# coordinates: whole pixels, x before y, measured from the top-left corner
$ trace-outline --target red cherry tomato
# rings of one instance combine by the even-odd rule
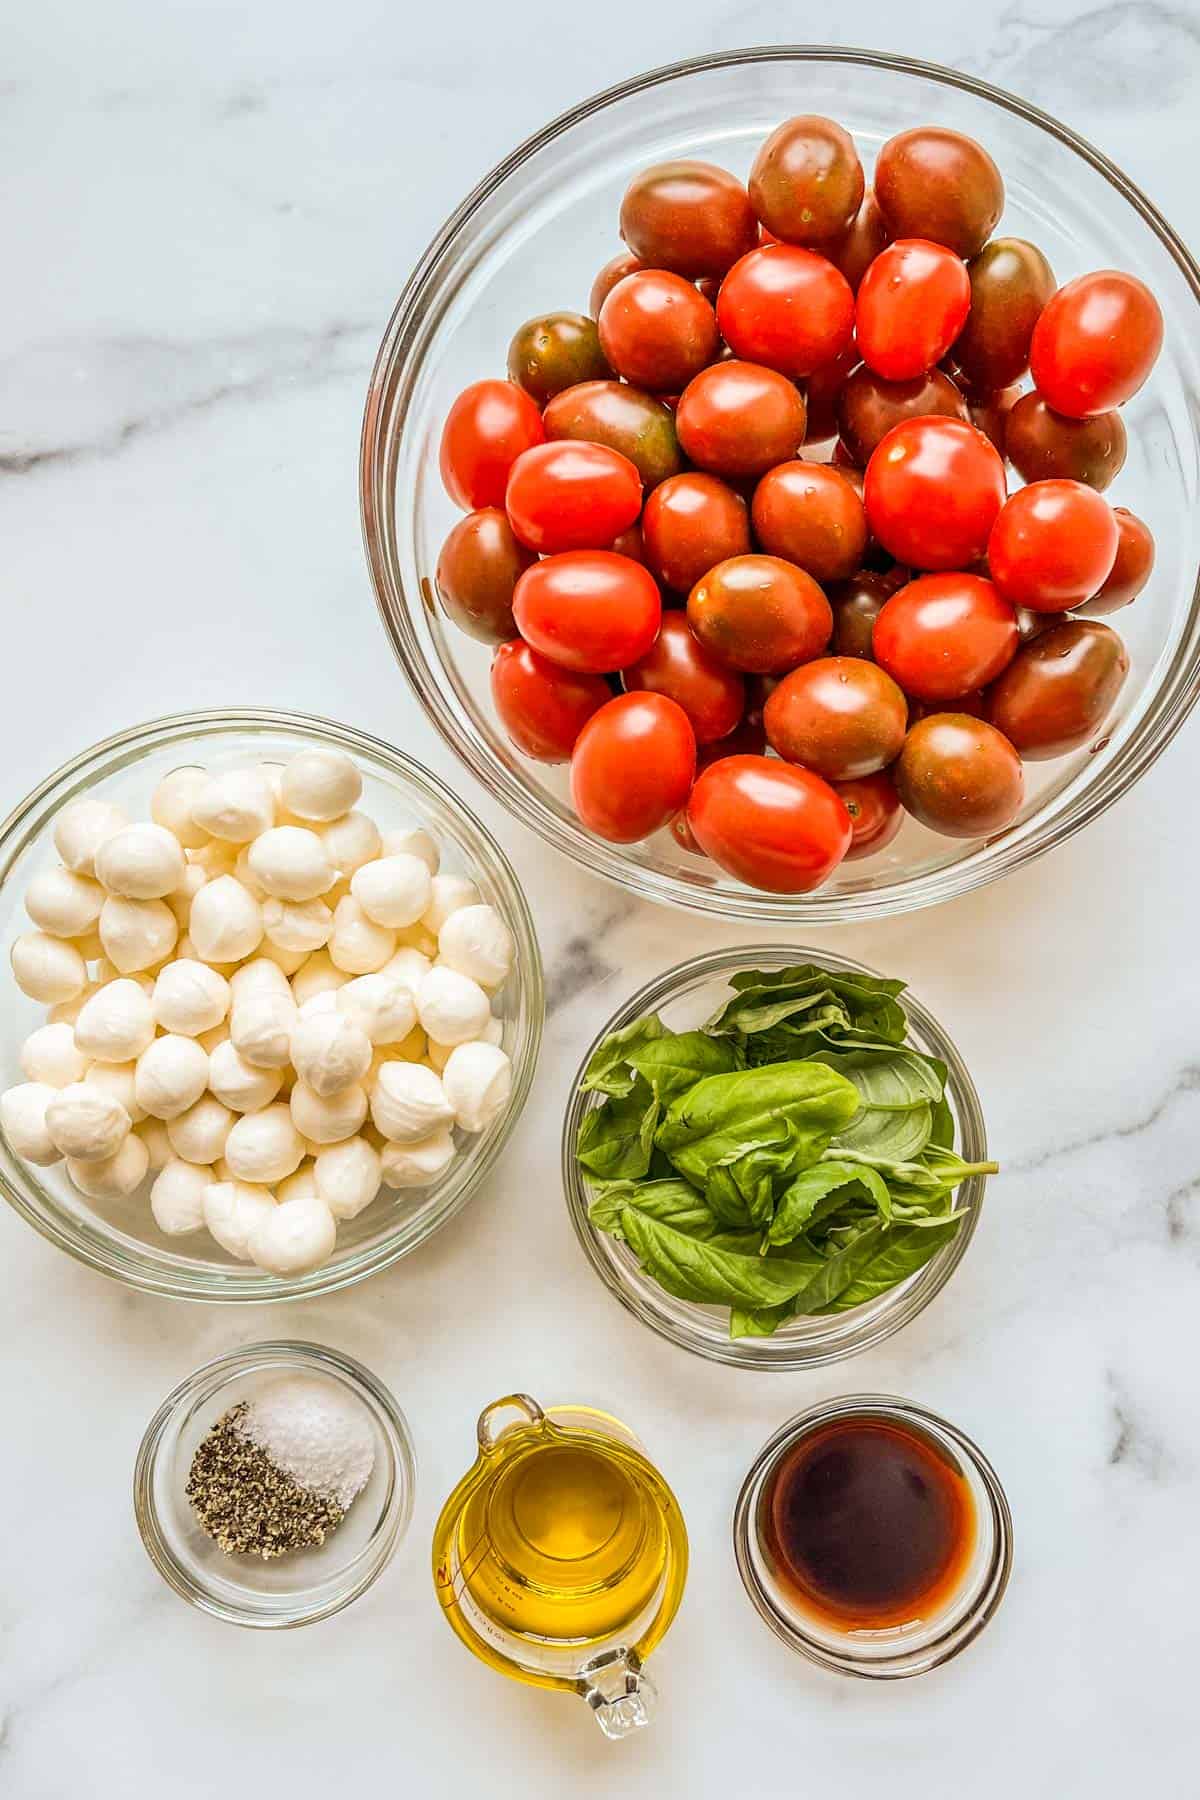
[[[902,588],[887,601],[874,624],[873,645],[876,660],[911,697],[926,702],[950,702],[980,688],[998,676],[1016,654],[1020,641],[1015,609],[987,578],[957,572],[923,576]]]
[[[614,672],[638,661],[653,645],[661,623],[661,600],[657,585],[646,567],[610,551],[576,551],[545,558],[526,570],[517,582],[513,597],[513,614],[521,635],[542,655],[567,668],[590,673]]]
[[[856,860],[876,853],[889,845],[899,832],[903,819],[903,809],[892,778],[886,770],[860,778],[832,783],[834,789],[845,805],[851,820],[852,841],[845,860]]]
[[[1130,604],[1144,589],[1153,570],[1155,559],[1155,546],[1153,536],[1144,522],[1126,508],[1113,508],[1118,530],[1118,547],[1113,565],[1101,588],[1083,605],[1073,609],[1090,617],[1105,615]]]
[[[1120,539],[1117,521],[1105,499],[1086,484],[1070,480],[1047,480],[1022,488],[1005,503],[992,528],[987,553],[992,581],[1011,602],[1038,612],[1058,612],[1083,603],[1098,591],[1111,572]]]
[[[836,656],[817,659],[787,674],[768,697],[763,719],[771,746],[783,760],[803,765],[831,781],[860,778],[884,768],[897,757],[904,741],[908,719],[906,698],[890,675],[874,663],[861,658]]]
[[[571,799],[582,822],[594,833],[613,842],[630,843],[644,839],[668,823],[687,801],[695,773],[696,745],[692,728],[682,708],[664,694],[631,692],[611,699],[588,720],[579,736],[571,759]]]
[[[543,554],[580,549],[599,549],[607,546],[639,516],[642,499],[642,482],[635,465],[619,453],[600,444],[563,440],[538,445],[519,456],[509,475],[504,502],[514,534],[520,542]]]
[[[543,763],[567,762],[580,732],[590,717],[611,698],[611,690],[601,676],[572,672],[543,658],[519,638],[499,646],[493,658],[490,676],[491,692],[496,711],[511,741],[525,754]]]
[[[862,278],[856,300],[856,335],[861,358],[879,375],[889,381],[909,379],[929,371],[943,358],[964,326],[970,309],[970,280],[964,262],[949,249],[924,239],[899,239],[881,251]]]
[[[648,496],[643,516],[643,541],[647,564],[666,587],[685,594],[717,563],[751,550],[749,514],[745,500],[719,479],[695,470],[668,478]]]
[[[664,613],[658,637],[647,653],[622,673],[626,691],[650,691],[665,694],[683,708],[692,726],[698,744],[704,745],[724,737],[737,725],[745,705],[745,685],[741,676],[716,660],[698,642],[681,611]]]
[[[864,494],[869,528],[876,539],[898,561],[923,570],[964,569],[984,555],[993,524],[1007,496],[1003,461],[987,437],[967,422],[939,416],[910,419],[891,429],[872,454],[866,470]]]
[[[756,247],[734,264],[720,286],[716,322],[735,356],[776,370],[793,379],[806,376],[845,351],[853,334],[855,311],[854,297],[844,277],[825,257],[794,245],[781,243]]]
[[[661,269],[644,269],[627,276],[613,289],[601,307],[598,323],[600,343],[607,361],[630,383],[653,392],[676,393],[716,357],[719,349],[719,335],[713,307],[692,283],[679,275]]]
[[[489,378],[471,385],[456,399],[444,424],[440,449],[440,470],[444,486],[451,499],[465,511],[504,506],[507,478],[514,462],[525,450],[544,442],[545,432],[538,404],[511,382]]]
[[[796,460],[778,465],[761,479],[754,493],[751,515],[757,537],[764,551],[796,564],[821,584],[848,579],[861,568],[868,540],[866,515],[861,499],[844,475],[827,465]]]
[[[1063,286],[1046,304],[1033,330],[1029,364],[1038,391],[1050,407],[1069,418],[1086,418],[1123,404],[1141,388],[1156,361],[1164,335],[1160,308],[1150,290],[1133,275],[1107,270],[1081,276]]]
[[[748,885],[773,893],[809,892],[827,879],[849,850],[853,830],[846,807],[828,783],[811,771],[760,756],[735,754],[713,762],[697,779],[688,807],[687,821],[699,846],[715,863]]]
[[[736,359],[713,364],[694,377],[680,397],[675,416],[679,441],[689,459],[704,471],[731,478],[758,477],[776,464],[795,455],[805,436],[806,411],[804,398],[795,385],[777,371]]]

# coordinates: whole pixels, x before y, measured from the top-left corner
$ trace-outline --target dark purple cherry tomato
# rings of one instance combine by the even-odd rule
[[[688,277],[720,277],[757,242],[757,224],[745,187],[729,172],[706,162],[687,159],[659,164],[639,172],[630,183],[620,207],[620,235],[645,265]]]
[[[512,614],[513,591],[520,575],[536,560],[535,554],[516,540],[505,513],[496,507],[473,512],[455,524],[443,545],[436,570],[436,588],[445,613],[463,630],[481,642],[498,644],[515,637],[517,629]]]
[[[1087,744],[1104,725],[1119,695],[1129,669],[1129,656],[1118,633],[1097,620],[1073,619],[1053,627],[1025,645],[988,692],[988,719],[1027,761],[1058,757]]]
[[[874,194],[895,238],[924,238],[945,246],[964,259],[979,254],[998,221],[1004,206],[1004,183],[995,162],[979,143],[965,135],[936,125],[909,129],[888,140],[877,155]]]

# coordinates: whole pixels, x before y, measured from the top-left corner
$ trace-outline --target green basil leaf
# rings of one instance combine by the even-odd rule
[[[710,1023],[708,1029],[720,1032],[738,1031],[748,1036],[823,1007],[831,1007],[828,1018],[899,1045],[907,1034],[907,1019],[897,999],[905,983],[866,976],[844,975],[811,964],[775,971],[745,971],[731,980],[736,996]]]
[[[773,1168],[780,1179],[786,1179],[818,1158],[859,1109],[858,1093],[852,1084],[835,1071],[813,1063],[788,1063],[707,1077],[673,1102],[657,1132],[657,1141],[679,1172],[696,1186],[707,1190],[708,1176],[714,1167],[736,1165],[751,1151],[774,1147]],[[730,1167],[735,1186],[748,1199],[747,1185],[757,1191],[767,1160],[761,1157],[741,1170]]]
[[[891,1227],[825,1310],[842,1311],[875,1299],[915,1273],[935,1256],[957,1233],[966,1214],[960,1212],[943,1219],[922,1223],[897,1224]]]
[[[776,1259],[724,1250],[649,1219],[630,1207],[623,1216],[620,1229],[645,1271],[673,1294],[685,1288],[689,1296],[707,1303],[752,1308],[775,1305],[789,1298],[811,1281],[820,1266],[820,1259],[812,1255]]]
[[[944,1096],[934,1104],[932,1118],[930,1145],[949,1150],[954,1150],[956,1131],[954,1116],[948,1101]]]
[[[634,1086],[635,1076],[629,1068],[633,1055],[647,1044],[664,1035],[666,1029],[658,1015],[649,1015],[607,1036],[592,1055],[580,1085],[582,1092],[599,1091],[616,1098],[629,1094]]]
[[[932,1110],[928,1102],[922,1102],[905,1110],[865,1108],[851,1125],[837,1134],[836,1147],[838,1151],[856,1150],[884,1173],[883,1164],[912,1161],[918,1158],[928,1143],[932,1127]]]
[[[611,1097],[600,1106],[586,1113],[581,1123],[577,1141],[577,1158],[581,1166],[591,1174],[603,1180],[644,1177],[648,1172],[654,1145],[654,1135],[661,1109],[647,1082],[639,1076],[628,1094]]]
[[[754,1231],[727,1231],[694,1188],[677,1176],[666,1180],[611,1183],[591,1202],[588,1219],[596,1228],[622,1238],[621,1214],[631,1208],[644,1217],[721,1248],[753,1255],[758,1248],[758,1237]]]
[[[891,1198],[887,1185],[876,1171],[863,1164],[823,1160],[797,1175],[782,1193],[767,1232],[768,1243],[779,1245],[788,1243],[809,1227],[818,1203],[832,1196],[842,1195],[844,1200],[863,1192],[871,1199],[884,1219],[890,1216]]]
[[[737,1051],[730,1040],[712,1038],[699,1030],[680,1034],[666,1033],[635,1049],[629,1057],[633,1069],[647,1080],[659,1101],[665,1105],[708,1075],[732,1072],[737,1066]]]

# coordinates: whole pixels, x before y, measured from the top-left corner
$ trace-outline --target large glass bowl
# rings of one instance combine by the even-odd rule
[[[679,1032],[702,1027],[732,996],[729,979],[739,971],[758,968],[776,969],[810,962],[835,972],[875,975],[877,971],[828,951],[796,946],[757,945],[707,953],[674,968],[633,994],[602,1027],[584,1055],[571,1090],[562,1139],[562,1176],[570,1219],[585,1255],[604,1285],[629,1312],[665,1339],[709,1360],[741,1367],[773,1370],[811,1368],[835,1363],[881,1343],[921,1313],[946,1284],[964,1256],[977,1226],[987,1178],[972,1175],[956,1190],[955,1205],[968,1213],[955,1235],[920,1270],[868,1303],[840,1312],[796,1318],[768,1337],[729,1337],[729,1309],[676,1299],[643,1271],[629,1246],[592,1226],[588,1216],[589,1194],[574,1151],[583,1117],[604,1102],[602,1094],[582,1091],[580,1084],[593,1054],[605,1037],[656,1011],[669,1030]],[[946,1096],[955,1121],[955,1148],[970,1164],[988,1160],[985,1125],[977,1090],[961,1057],[943,1027],[910,992],[900,998],[908,1020],[908,1042],[947,1065]]]
[[[818,924],[908,911],[967,891],[1022,865],[1080,829],[1127,790],[1163,750],[1196,699],[1200,667],[1200,310],[1200,268],[1154,207],[1110,161],[1061,124],[1019,99],[947,68],[854,50],[777,47],[702,57],[642,75],[583,103],[522,144],[465,199],[426,252],[400,296],[377,358],[366,405],[361,456],[361,499],[367,554],[382,615],[399,660],[434,724],[479,780],[519,817],[577,862],[647,897],[725,916]],[[632,171],[667,157],[708,158],[744,176],[768,130],[797,111],[830,114],[852,130],[869,173],[879,146],[901,128],[928,122],[960,129],[983,141],[1003,170],[1008,196],[1001,230],[1033,239],[1045,250],[1060,280],[1109,265],[1134,272],[1153,288],[1165,315],[1166,341],[1153,377],[1125,410],[1130,442],[1127,465],[1108,496],[1145,518],[1157,537],[1158,565],[1149,590],[1113,621],[1131,650],[1132,671],[1102,739],[1066,758],[1027,766],[1027,801],[1015,825],[991,841],[965,842],[939,837],[909,820],[888,850],[844,865],[818,893],[786,898],[749,890],[662,834],[638,846],[615,846],[590,836],[573,816],[563,770],[531,763],[514,750],[497,724],[488,695],[489,650],[458,631],[438,610],[432,584],[440,544],[457,516],[439,482],[437,448],[443,420],[457,392],[477,378],[504,373],[508,337],[538,311],[585,307],[593,275],[616,250],[619,201]]]
[[[178,715],[135,727],[89,749],[47,779],[0,826],[0,966],[6,986],[0,1033],[0,1088],[24,1080],[17,1061],[24,1038],[45,1019],[45,1008],[21,995],[7,970],[11,943],[29,924],[22,903],[31,875],[58,860],[51,841],[54,817],[67,802],[91,792],[123,804],[133,817],[148,818],[150,797],[161,777],[182,765],[228,766],[242,762],[278,762],[312,745],[333,745],[352,755],[363,775],[362,807],[385,829],[424,825],[441,845],[443,868],[471,875],[483,896],[504,914],[516,941],[514,970],[495,1000],[513,1070],[512,1099],[503,1117],[486,1133],[465,1139],[445,1176],[429,1188],[396,1193],[387,1189],[353,1221],[340,1221],[335,1252],[322,1267],[298,1277],[280,1278],[233,1259],[204,1232],[169,1238],[154,1223],[145,1186],[127,1201],[91,1202],[74,1189],[61,1164],[39,1169],[16,1157],[0,1134],[0,1194],[48,1239],[90,1266],[140,1289],[178,1298],[215,1302],[283,1300],[338,1290],[384,1268],[416,1247],[458,1211],[495,1162],[524,1104],[535,1069],[544,1013],[539,951],[528,906],[506,857],[472,813],[436,778],[391,746],[347,726],[290,712],[241,710]]]

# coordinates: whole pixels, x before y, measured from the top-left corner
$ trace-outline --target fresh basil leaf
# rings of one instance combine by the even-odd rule
[[[614,1096],[583,1116],[577,1140],[577,1158],[581,1166],[591,1174],[603,1180],[644,1177],[649,1169],[661,1109],[648,1083],[639,1075],[628,1094]]]
[[[709,1174],[704,1191],[706,1201],[711,1210],[727,1227],[735,1229],[751,1229],[754,1223],[748,1203],[736,1185],[729,1167],[718,1165]]]
[[[932,1111],[928,1102],[922,1102],[903,1111],[887,1108],[864,1108],[852,1124],[837,1134],[836,1150],[856,1150],[884,1173],[883,1164],[916,1160],[927,1145],[932,1127]]]
[[[899,1045],[907,1034],[907,1019],[897,997],[904,989],[904,983],[866,976],[844,975],[811,964],[775,971],[746,971],[731,980],[736,995],[706,1028],[721,1033],[737,1031],[749,1036],[823,1007],[837,1008],[827,1017]]]
[[[881,1216],[890,1217],[891,1199],[887,1185],[876,1171],[862,1164],[823,1160],[796,1175],[781,1195],[767,1231],[768,1242],[777,1245],[789,1243],[808,1227],[818,1203],[831,1196],[841,1195],[846,1199],[863,1192],[874,1202]]]
[[[621,1213],[630,1209],[655,1222],[669,1225],[674,1229],[718,1247],[748,1254],[756,1253],[759,1238],[754,1231],[727,1231],[691,1185],[677,1176],[667,1180],[611,1183],[591,1202],[588,1219],[596,1228],[622,1238]]]
[[[953,1150],[955,1142],[956,1129],[954,1116],[948,1101],[944,1096],[933,1105],[930,1145],[949,1150]]]
[[[750,1336],[765,1337],[773,1335],[776,1329],[791,1316],[790,1303],[785,1302],[775,1306],[752,1309],[731,1307],[729,1334],[732,1340]]]
[[[686,1288],[688,1296],[707,1303],[752,1308],[775,1305],[788,1299],[812,1280],[822,1264],[812,1253],[786,1259],[762,1258],[755,1253],[742,1254],[718,1248],[646,1217],[630,1207],[621,1218],[621,1231],[645,1271],[672,1293]]]
[[[637,1048],[629,1057],[633,1069],[648,1081],[658,1100],[665,1105],[708,1075],[732,1072],[738,1065],[737,1051],[730,1040],[713,1038],[698,1030],[679,1034],[666,1033]]]
[[[925,1223],[896,1224],[887,1231],[872,1254],[824,1310],[841,1311],[869,1302],[904,1281],[930,1261],[957,1233],[966,1214],[961,1211],[947,1218]]]
[[[762,1157],[739,1172],[733,1166],[751,1151],[771,1147],[787,1151],[774,1159],[779,1180],[787,1179],[818,1158],[859,1109],[857,1089],[836,1071],[809,1063],[788,1063],[707,1077],[673,1102],[657,1132],[657,1141],[679,1172],[695,1185],[706,1189],[710,1171],[717,1166],[729,1166],[736,1188],[748,1199],[747,1182],[756,1190],[765,1165]]]
[[[635,1076],[629,1067],[634,1054],[646,1045],[664,1035],[666,1029],[658,1015],[652,1014],[608,1035],[592,1055],[580,1085],[582,1092],[598,1091],[617,1098],[629,1094],[634,1086]]]

